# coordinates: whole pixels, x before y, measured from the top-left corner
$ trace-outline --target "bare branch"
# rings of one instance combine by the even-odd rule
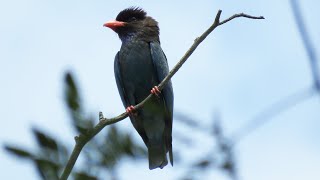
[[[266,19],[262,16],[258,16],[260,17],[248,15],[243,13],[238,13],[240,14],[236,14],[225,20],[220,22],[219,25],[221,25],[228,22],[229,21],[235,18],[242,17],[253,19]]]
[[[128,113],[125,112],[120,115],[116,117],[109,119],[103,117],[102,113],[99,113],[99,117],[100,121],[94,128],[90,130],[85,134],[78,135],[76,139],[76,143],[71,155],[65,168],[61,176],[60,180],[66,180],[70,174],[81,151],[85,144],[98,133],[106,126],[120,121],[128,117]],[[265,19],[261,16],[257,17],[244,14],[245,13],[236,14],[225,20],[220,23],[220,16],[223,10],[219,10],[217,14],[214,22],[200,37],[196,38],[193,44],[185,54],[175,66],[163,80],[158,86],[161,91],[167,83],[181,67],[184,63],[190,56],[202,41],[217,27],[235,18],[242,17],[253,19]],[[136,109],[140,109],[152,96],[151,94],[141,102],[133,107]]]
[[[304,45],[306,51],[309,59],[311,71],[313,77],[314,83],[314,85],[318,92],[320,93],[320,73],[318,67],[318,62],[314,47],[312,45],[311,38],[310,40],[309,34],[307,31],[307,29],[303,20],[302,17],[298,3],[296,0],[290,0],[293,12],[297,26],[298,29]]]

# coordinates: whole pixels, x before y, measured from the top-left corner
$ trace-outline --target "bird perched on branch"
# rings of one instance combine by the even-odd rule
[[[173,165],[172,142],[172,133],[173,103],[174,99],[171,81],[166,84],[161,92],[157,86],[166,76],[169,72],[168,64],[166,57],[161,48],[160,44],[158,23],[152,17],[148,16],[145,11],[140,8],[131,7],[123,10],[118,15],[115,20],[105,23],[104,26],[108,27],[117,33],[122,42],[121,50],[116,54],[114,64],[114,69],[117,86],[123,103],[134,127],[142,138],[148,149],[149,165],[149,169],[162,168],[168,164],[167,154],[168,152],[171,165]],[[155,94],[149,101],[145,103],[143,107],[137,110],[133,106],[144,100],[150,93]]]

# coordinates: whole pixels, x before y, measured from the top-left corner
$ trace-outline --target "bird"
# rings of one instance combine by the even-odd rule
[[[134,127],[144,142],[148,150],[149,168],[150,170],[158,168],[163,169],[168,163],[167,154],[169,154],[169,161],[173,167],[172,136],[173,113],[174,101],[174,97],[171,79],[160,91],[157,85],[169,74],[169,68],[167,59],[160,45],[159,30],[158,22],[147,14],[142,8],[136,7],[130,7],[121,11],[117,16],[115,20],[108,21],[103,25],[117,33],[122,43],[120,50],[117,53],[114,60],[114,71],[117,87],[124,106]],[[146,102],[142,108],[136,109],[133,107],[144,100],[150,93],[154,94],[149,101]]]

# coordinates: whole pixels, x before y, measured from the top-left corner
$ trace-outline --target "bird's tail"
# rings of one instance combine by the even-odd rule
[[[155,144],[151,145],[151,143],[148,148],[149,165],[149,169],[151,170],[159,167],[160,168],[162,169],[164,167],[168,164],[166,153],[166,149],[164,145],[164,144],[159,143],[161,144]]]
[[[172,149],[172,145],[170,142],[169,151],[169,157],[171,165],[173,166],[173,154]]]

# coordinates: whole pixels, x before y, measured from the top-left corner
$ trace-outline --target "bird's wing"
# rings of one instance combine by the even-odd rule
[[[167,112],[167,116],[165,119],[166,128],[165,132],[166,140],[166,147],[168,148],[170,160],[170,161],[173,166],[172,142],[172,130],[173,110],[173,100],[174,102],[173,90],[171,80],[165,85],[161,93],[162,94],[164,99]],[[169,71],[169,69],[166,57],[164,53],[161,48],[160,44],[157,42],[151,42],[150,45],[151,54],[153,63],[159,82],[160,82],[168,75]]]
[[[159,82],[160,82],[168,75],[169,71],[169,69],[166,57],[164,53],[161,48],[160,44],[157,42],[151,42],[150,45],[151,54],[153,63]],[[165,86],[163,90],[162,91],[166,104],[166,106],[170,114],[172,120],[173,110],[173,101],[174,101],[172,85],[171,80],[165,85]]]
[[[119,52],[118,52],[115,57],[114,64],[114,72],[117,86],[121,99],[123,103],[124,107],[128,107],[130,105],[124,90],[124,88],[121,76],[119,62]]]

